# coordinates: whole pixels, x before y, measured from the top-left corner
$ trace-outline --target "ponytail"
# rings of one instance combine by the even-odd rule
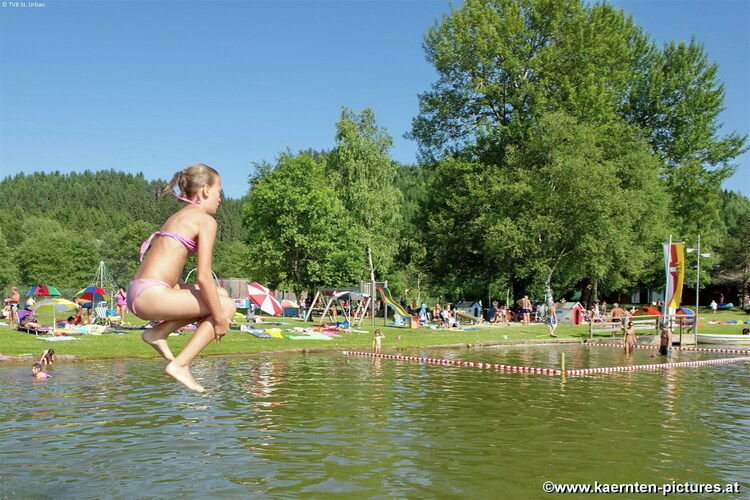
[[[170,182],[156,192],[157,197],[171,193],[179,198],[183,197],[189,199],[193,198],[200,190],[203,186],[214,184],[219,175],[217,171],[211,167],[201,163],[198,163],[184,169],[175,173]],[[175,186],[179,188],[180,192],[178,196],[174,191]]]

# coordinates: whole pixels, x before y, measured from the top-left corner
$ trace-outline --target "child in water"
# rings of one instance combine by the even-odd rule
[[[212,275],[212,254],[217,231],[217,222],[214,217],[220,204],[221,180],[217,171],[203,164],[195,164],[175,174],[170,182],[160,191],[159,195],[170,193],[188,204],[166,220],[163,226],[143,243],[140,254],[141,264],[127,292],[127,307],[134,315],[145,320],[162,320],[159,324],[145,331],[141,337],[169,362],[164,372],[191,390],[203,392],[204,388],[196,382],[189,369],[190,362],[213,340],[219,341],[228,332],[236,307],[225,290],[217,287]],[[198,323],[197,329],[183,350],[175,357],[167,344],[167,337],[174,331],[194,322]],[[196,285],[191,285],[179,282],[188,256],[197,252]],[[175,185],[180,191],[180,197],[173,192]],[[144,256],[153,239],[152,249]]]
[[[54,363],[55,359],[55,353],[54,349],[48,349],[43,352],[43,353],[38,363],[41,365]]]
[[[381,344],[382,340],[384,337],[384,335],[380,329],[376,329],[374,333],[373,346],[373,347],[375,354],[380,354],[381,352]]]
[[[662,323],[660,331],[660,344],[659,353],[662,355],[666,355],[671,354],[673,342],[673,333],[668,323]]]
[[[35,379],[40,380],[46,380],[50,378],[51,376],[47,373],[43,371],[42,366],[40,363],[34,363],[32,366],[32,374]]]

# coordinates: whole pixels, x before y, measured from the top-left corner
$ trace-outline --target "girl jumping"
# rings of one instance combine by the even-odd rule
[[[229,329],[236,307],[224,289],[218,288],[213,279],[212,266],[212,254],[217,231],[217,222],[214,217],[220,204],[221,180],[217,170],[202,164],[197,164],[176,173],[159,194],[173,193],[175,185],[180,191],[179,200],[188,204],[171,216],[158,231],[152,234],[141,246],[141,264],[127,291],[127,307],[134,315],[145,320],[161,320],[161,323],[145,331],[141,337],[169,362],[164,372],[191,390],[203,392],[204,388],[194,379],[189,369],[190,362],[213,340],[219,341]],[[177,329],[197,321],[199,325],[183,350],[175,357],[167,344],[168,335]],[[188,256],[197,252],[196,285],[182,284],[179,280]]]

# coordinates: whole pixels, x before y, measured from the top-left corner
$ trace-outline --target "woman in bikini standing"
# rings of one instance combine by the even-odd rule
[[[170,363],[165,368],[166,373],[191,390],[203,392],[204,388],[194,379],[189,369],[190,362],[213,340],[219,341],[227,332],[236,309],[234,302],[223,289],[218,288],[213,279],[212,256],[217,229],[217,222],[214,217],[220,204],[221,180],[217,171],[203,164],[197,164],[176,173],[170,182],[161,190],[160,194],[172,193],[176,185],[182,194],[176,197],[188,204],[171,216],[141,247],[141,265],[127,291],[127,306],[133,314],[144,320],[161,320],[161,323],[143,333],[142,338]],[[166,342],[169,334],[186,325],[198,321],[199,325],[183,350],[175,357]],[[197,253],[196,285],[180,284],[179,279],[190,253]],[[151,250],[143,257],[150,244]]]
[[[626,354],[632,354],[633,350],[637,343],[635,332],[634,324],[626,318],[624,325],[624,332],[623,343],[624,349]]]

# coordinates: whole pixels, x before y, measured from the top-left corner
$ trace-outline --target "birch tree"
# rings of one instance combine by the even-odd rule
[[[373,281],[384,278],[391,269],[398,246],[398,237],[402,221],[401,210],[402,194],[393,182],[399,166],[389,158],[389,152],[392,146],[392,139],[387,131],[377,125],[373,111],[368,108],[359,113],[344,108],[337,124],[336,145],[329,155],[328,172],[338,196],[342,201],[352,223],[349,240],[360,249],[369,279]]]

